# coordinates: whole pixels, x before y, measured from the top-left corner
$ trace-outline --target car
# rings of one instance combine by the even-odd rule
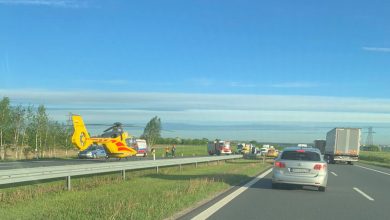
[[[80,159],[85,158],[107,158],[107,154],[104,148],[104,147],[96,145],[91,145],[91,146],[86,149],[87,150],[81,151],[79,152],[78,156]]]
[[[260,150],[260,154],[261,156],[265,156],[267,154],[268,150],[268,148],[261,148]]]
[[[314,148],[288,147],[290,148],[285,148],[275,160],[274,163],[272,175],[272,188],[278,188],[284,184],[288,184],[306,186],[313,186],[318,187],[318,190],[324,192],[327,186],[328,173],[327,164],[324,160],[319,150]]]

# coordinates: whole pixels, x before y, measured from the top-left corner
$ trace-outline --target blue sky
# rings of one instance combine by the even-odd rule
[[[201,137],[207,135],[211,138],[218,136],[235,139],[243,138],[286,142],[290,141],[305,142],[326,137],[324,133],[333,126],[378,126],[374,139],[382,144],[390,144],[390,88],[390,2],[385,0],[368,1],[175,1],[19,0],[0,0],[0,96],[9,96],[14,103],[46,104],[51,116],[63,122],[65,113],[70,111],[81,114],[90,121],[123,121],[143,124],[156,114],[167,124],[183,125],[183,130],[168,135]],[[261,130],[229,132],[193,131],[185,133],[184,124],[199,125],[222,125],[231,126],[256,124]],[[280,123],[286,128],[299,127],[295,129],[281,129]],[[306,125],[304,129],[297,125]]]

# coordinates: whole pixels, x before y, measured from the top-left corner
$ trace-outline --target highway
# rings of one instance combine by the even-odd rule
[[[151,158],[135,157],[130,157],[132,158],[117,160],[119,159],[113,158],[107,159],[54,159],[36,160],[18,161],[4,162],[0,162],[0,170],[18,169],[23,168],[41,167],[56,166],[72,165],[83,164],[105,163],[110,162],[119,162],[132,161],[147,160],[151,160]]]
[[[25,168],[43,167],[58,166],[90,164],[96,164],[114,162],[139,161],[148,160],[152,160],[152,157],[130,157],[128,158],[123,158],[119,160],[118,158],[111,158],[107,159],[103,158],[93,159],[40,159],[36,160],[16,161],[12,161],[0,162],[0,170],[5,170]],[[173,157],[175,158],[170,157],[166,158],[162,157],[156,157],[156,160],[169,159],[188,158],[192,158],[192,156],[186,156],[182,157]],[[199,157],[208,157],[206,156],[196,156]]]
[[[338,164],[333,165],[329,165],[329,172],[328,187],[326,192],[319,192],[315,187],[284,187],[281,189],[271,189],[271,172],[248,188],[242,187],[237,187],[179,218],[180,219],[222,219],[227,220],[232,219],[279,219],[298,220],[309,219],[323,220],[336,219],[370,220],[383,219],[390,219],[390,169],[375,167],[363,164],[351,165]],[[243,192],[235,197],[234,193],[241,190]],[[230,202],[225,199],[232,199]]]

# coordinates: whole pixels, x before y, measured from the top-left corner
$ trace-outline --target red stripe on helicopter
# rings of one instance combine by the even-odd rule
[[[115,140],[111,140],[112,143],[115,143],[117,141]]]
[[[118,151],[127,151],[131,152],[131,150],[125,147],[118,147]]]
[[[116,145],[116,146],[120,147],[118,146],[126,146],[121,142],[117,142]]]

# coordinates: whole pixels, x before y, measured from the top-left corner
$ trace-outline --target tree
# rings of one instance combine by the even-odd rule
[[[33,126],[35,126],[35,148],[36,158],[38,155],[38,149],[40,152],[42,157],[44,156],[43,145],[44,143],[45,145],[47,140],[48,124],[48,117],[46,113],[46,109],[45,109],[44,105],[40,105],[34,118]]]
[[[4,97],[0,102],[0,145],[1,159],[4,159],[4,141],[5,133],[10,126],[10,100],[8,97]]]
[[[153,146],[160,137],[161,139],[161,119],[156,116],[150,120],[147,124],[145,128],[142,136],[147,142],[150,147],[154,147]]]
[[[376,145],[367,145],[369,146],[365,146],[364,149],[367,151],[376,151],[376,152],[380,151],[380,147]]]
[[[16,107],[11,108],[11,117],[12,125],[13,143],[15,151],[15,159],[18,159],[18,154],[20,150],[20,145],[19,143],[21,138],[20,137],[24,129],[25,125],[25,118],[26,110],[23,106],[19,105]]]

